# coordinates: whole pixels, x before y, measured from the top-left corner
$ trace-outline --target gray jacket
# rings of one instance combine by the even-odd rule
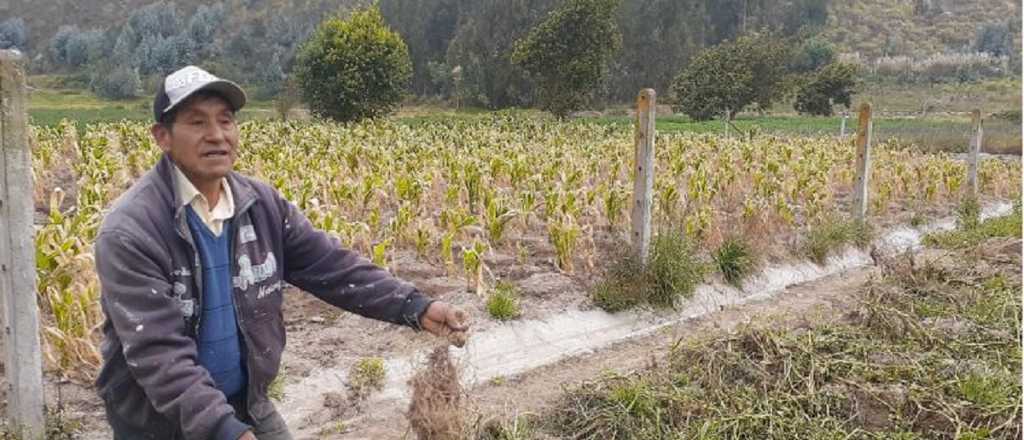
[[[152,432],[179,432],[185,439],[212,439],[224,432],[237,431],[240,421],[197,358],[195,336],[200,325],[202,278],[199,258],[173,183],[173,164],[167,155],[117,200],[101,226],[95,245],[96,266],[102,288],[101,303],[106,319],[103,328],[104,338],[101,349],[104,362],[95,386],[113,415]],[[231,230],[233,293],[238,325],[244,341],[248,376],[247,405],[251,417],[259,421],[275,411],[267,396],[268,387],[277,374],[286,339],[282,315],[283,283],[298,287],[335,306],[364,316],[416,328],[430,301],[409,284],[401,281],[353,252],[343,249],[339,242],[311,225],[307,218],[270,186],[233,172],[227,178],[235,198],[236,210]]]

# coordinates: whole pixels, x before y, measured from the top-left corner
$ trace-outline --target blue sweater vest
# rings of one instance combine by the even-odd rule
[[[232,290],[230,252],[231,222],[225,222],[221,235],[216,237],[189,206],[187,210],[187,220],[199,253],[203,272],[203,283],[201,319],[197,341],[199,362],[211,375],[217,387],[228,398],[235,396],[245,388],[247,380],[242,351],[243,346],[236,319]]]

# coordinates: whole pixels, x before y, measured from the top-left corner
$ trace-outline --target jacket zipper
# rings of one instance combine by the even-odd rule
[[[180,238],[186,241],[192,253],[193,281],[196,289],[192,299],[194,301],[193,312],[193,318],[191,327],[192,335],[197,337],[202,314],[202,305],[203,273],[200,258],[190,231],[183,230],[184,222],[184,218],[180,213],[186,208],[182,207],[176,217],[178,224],[176,230]],[[198,349],[198,338],[196,338],[196,343]]]
[[[231,270],[232,276],[231,289],[234,300],[233,306],[239,331],[242,333],[243,341],[246,345],[246,370],[247,374],[246,393],[246,413],[251,412],[250,407],[251,398],[254,393],[249,391],[253,389],[253,346],[246,330],[243,324],[243,317],[240,311],[239,304],[239,300],[243,298],[238,292],[234,285],[233,280],[236,275],[234,269]],[[235,260],[237,239],[241,228],[237,226],[240,222],[234,221],[239,219],[244,215],[255,200],[250,200],[237,211],[233,217],[233,225],[229,241],[229,261],[233,269]]]

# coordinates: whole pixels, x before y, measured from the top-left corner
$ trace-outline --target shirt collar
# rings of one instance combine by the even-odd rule
[[[206,198],[177,166],[173,164],[175,179],[175,183],[179,197],[178,202],[179,206],[186,206],[191,204],[198,196],[207,206],[214,218],[226,219],[231,217],[234,212],[234,200],[232,192],[226,178],[221,178],[221,196],[216,207],[209,207],[209,202]]]

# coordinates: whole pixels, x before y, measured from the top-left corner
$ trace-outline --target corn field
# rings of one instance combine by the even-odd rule
[[[632,130],[497,113],[484,119],[407,125],[383,120],[345,125],[315,122],[248,122],[241,125],[241,149],[236,169],[271,184],[306,213],[313,223],[382,266],[392,266],[396,251],[414,251],[420,259],[465,277],[469,289],[483,290],[489,272],[482,256],[492,249],[521,249],[521,237],[541,237],[555,252],[554,262],[561,271],[594,270],[597,243],[626,235],[629,229],[632,185],[633,139]],[[713,245],[735,231],[742,231],[761,242],[794,233],[846,211],[854,177],[854,151],[852,139],[760,136],[745,140],[694,134],[658,135],[654,203],[655,226],[680,230],[701,243]],[[36,240],[40,308],[43,316],[46,363],[50,369],[84,380],[98,367],[99,287],[92,260],[92,244],[106,207],[161,157],[145,123],[94,124],[78,131],[69,123],[51,128],[32,128],[38,230]],[[891,210],[948,205],[957,201],[966,186],[966,164],[951,156],[878,146],[873,151],[870,196],[872,217],[885,218]],[[1021,183],[1020,164],[989,159],[981,164],[980,177],[983,198],[1016,196]]]

